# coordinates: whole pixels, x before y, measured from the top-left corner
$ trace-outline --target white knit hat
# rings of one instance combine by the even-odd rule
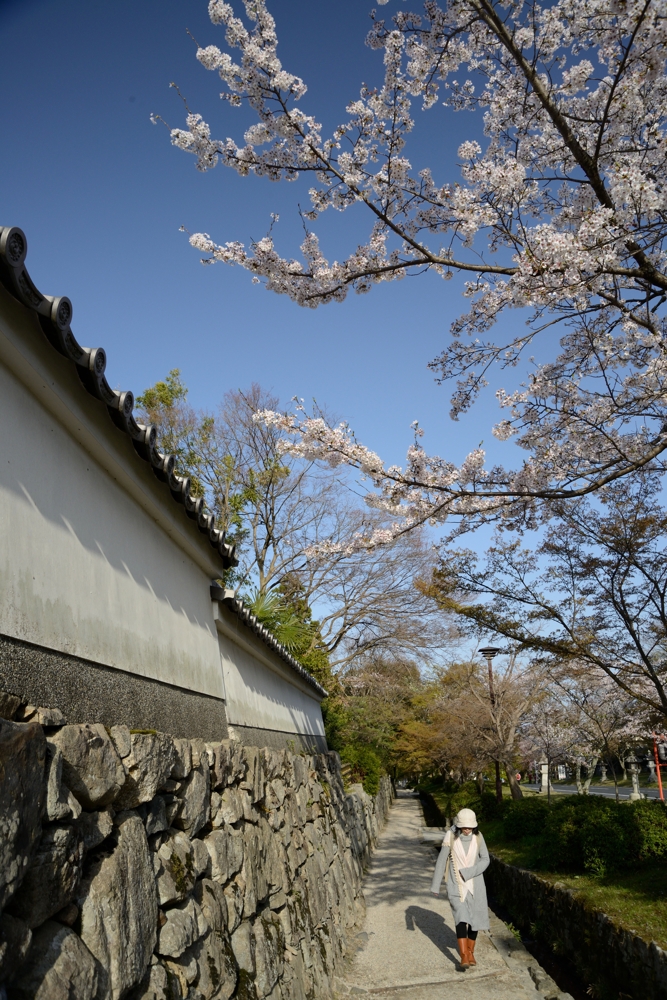
[[[454,824],[458,829],[467,828],[474,828],[478,826],[475,811],[465,808],[460,810],[454,819]]]

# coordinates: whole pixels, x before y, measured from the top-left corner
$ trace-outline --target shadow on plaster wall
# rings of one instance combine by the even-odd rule
[[[49,477],[48,488],[43,487],[43,468],[39,476],[24,468],[21,478],[11,474],[8,461],[3,464],[0,489],[12,492],[19,503],[5,504],[6,528],[14,537],[9,540],[10,550],[22,554],[21,565],[30,567],[37,589],[48,590],[55,597],[62,592],[65,574],[76,574],[79,587],[106,596],[107,600],[120,599],[127,582],[151,595],[154,600],[167,605],[174,613],[184,616],[190,624],[213,634],[212,624],[204,619],[210,612],[209,580],[149,516],[109,478],[109,486],[116,495],[102,508],[92,484],[88,496],[84,488],[71,492],[57,489],[57,477]],[[101,469],[95,469],[93,475],[106,475]]]

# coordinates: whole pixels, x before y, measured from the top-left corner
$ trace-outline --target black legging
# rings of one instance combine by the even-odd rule
[[[472,940],[476,940],[478,934],[478,930],[473,930],[469,924],[465,922],[461,922],[456,925],[456,933],[457,939],[468,938]]]

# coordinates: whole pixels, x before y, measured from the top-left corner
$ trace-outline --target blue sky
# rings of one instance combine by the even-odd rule
[[[180,368],[194,405],[214,408],[226,390],[258,381],[287,401],[294,395],[316,399],[355,428],[358,438],[390,462],[401,462],[410,441],[410,423],[417,418],[426,429],[425,447],[457,462],[483,439],[495,459],[512,465],[519,458],[513,445],[493,443],[490,428],[499,415],[492,392],[461,422],[451,423],[447,387],[438,387],[426,365],[446,344],[450,322],[464,309],[460,280],[445,283],[437,276],[413,277],[313,312],[252,285],[248,273],[220,266],[204,268],[178,227],[207,232],[218,242],[256,239],[267,231],[272,210],[281,214],[274,236],[284,256],[296,254],[301,233],[296,203],[307,204],[307,186],[240,178],[221,167],[203,175],[195,170],[193,158],[171,147],[165,128],[150,124],[150,113],[159,113],[172,125],[183,124],[183,108],[169,81],[176,81],[192,109],[203,113],[217,137],[243,137],[245,115],[219,100],[220,80],[197,64],[188,28],[200,44],[224,44],[223,33],[208,21],[206,0],[118,0],[105,4],[83,0],[0,0],[1,83],[4,154],[0,162],[1,224],[23,227],[29,242],[28,268],[39,289],[48,294],[67,294],[74,303],[74,331],[81,344],[106,348],[110,383],[137,393],[175,367]],[[331,128],[344,118],[344,105],[357,95],[360,84],[380,82],[383,56],[364,47],[372,3],[361,0],[278,0],[270,6],[277,20],[282,64],[305,79],[310,89],[301,105]],[[414,107],[418,128],[408,153],[416,167],[431,166],[438,180],[457,179],[456,148],[479,129],[474,120],[438,107],[426,114]],[[316,225],[326,255],[339,258],[366,236],[370,222],[360,213],[326,216]],[[380,12],[388,16],[399,4],[391,3]],[[505,322],[523,322],[518,314]]]

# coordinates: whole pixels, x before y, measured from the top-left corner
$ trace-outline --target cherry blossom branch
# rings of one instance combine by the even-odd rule
[[[500,404],[511,414],[493,429],[499,440],[515,437],[529,457],[518,470],[486,469],[480,448],[458,467],[413,445],[405,469],[387,468],[346,429],[322,427],[304,414],[294,420],[264,413],[262,420],[283,420],[288,449],[357,469],[373,483],[366,502],[397,517],[393,535],[428,521],[439,523],[454,515],[472,526],[489,517],[524,526],[547,516],[550,502],[584,496],[659,460],[667,445],[667,328],[664,316],[667,286],[667,20],[659,0],[628,0],[610,7],[607,0],[558,0],[547,7],[536,0],[451,0],[443,6],[428,0],[423,17],[399,11],[390,27],[376,18],[367,42],[384,54],[384,81],[376,90],[365,87],[346,108],[347,118],[325,140],[320,122],[299,108],[307,87],[278,61],[275,25],[264,0],[244,0],[249,29],[224,0],[210,0],[211,22],[224,28],[227,48],[240,54],[238,63],[214,45],[197,49],[197,59],[225,81],[229,105],[249,104],[258,119],[245,133],[245,144],[215,139],[201,116],[188,112],[185,129],[172,129],[172,143],[195,156],[200,171],[221,164],[241,173],[293,181],[304,171],[315,178],[307,220],[313,223],[323,211],[363,203],[373,219],[369,239],[341,262],[328,262],[313,231],[307,228],[299,260],[280,256],[271,233],[247,247],[238,242],[219,244],[201,232],[189,239],[212,262],[239,264],[270,290],[311,308],[420,269],[432,270],[447,280],[454,270],[474,275],[464,288],[470,309],[452,325],[452,341],[433,364],[442,380],[458,379],[452,402],[454,417],[471,405],[495,364],[516,366],[526,346],[554,322],[566,329],[555,361],[543,360],[517,393],[496,392]],[[475,137],[459,146],[462,183],[437,183],[429,169],[414,173],[404,151],[412,128],[411,101],[420,97],[426,110],[436,105],[442,89],[448,109],[484,111],[485,150]],[[519,333],[505,346],[481,338],[505,309],[532,309],[529,333]],[[483,241],[502,261],[491,266],[478,249]]]

